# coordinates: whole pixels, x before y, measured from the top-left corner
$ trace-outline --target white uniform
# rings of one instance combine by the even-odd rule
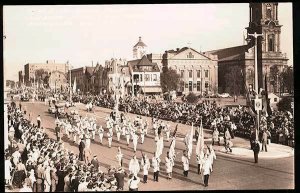
[[[144,159],[141,160],[141,164],[143,167],[143,175],[148,175],[148,172],[150,168],[150,163],[148,158],[146,158],[144,162]]]
[[[133,175],[137,175],[140,170],[140,168],[139,161],[136,159],[131,159],[129,165],[129,169],[130,173],[135,174]]]
[[[93,142],[95,140],[96,128],[97,126],[95,122],[93,122],[92,126],[91,124],[92,130],[92,136]]]
[[[167,141],[169,141],[170,133],[170,126],[168,123],[165,128],[166,135],[167,139]]]
[[[87,132],[85,136],[86,138],[86,147],[90,147],[91,140],[90,139],[90,135],[88,131]]]
[[[152,160],[153,171],[156,172],[156,171],[160,171],[160,158],[159,157],[155,158],[157,157],[153,157]]]
[[[117,141],[120,141],[121,131],[121,130],[118,124],[117,126],[116,124],[115,128],[117,136]]]
[[[133,143],[134,151],[136,152],[137,145],[138,141],[138,137],[139,138],[137,134],[133,134],[132,139],[133,137]]]
[[[101,125],[100,124],[98,131],[100,143],[102,144],[103,143],[102,139],[103,141],[103,135],[104,131]]]
[[[183,166],[184,171],[188,171],[189,169],[189,161],[187,157],[186,156],[182,156],[182,160]]]
[[[112,140],[112,134],[113,136],[112,132],[108,132],[107,134],[108,138],[108,144],[109,148],[111,148]]]
[[[146,134],[145,129],[141,129],[141,141],[142,145],[144,142],[145,132]]]
[[[128,127],[126,130],[126,137],[127,145],[129,145],[130,137],[130,132]]]
[[[161,153],[162,155],[164,145],[163,142],[163,137],[162,137],[158,138],[158,139],[156,143],[156,153],[157,157],[160,157]]]
[[[116,158],[118,162],[120,167],[122,166],[122,162],[123,154],[120,152],[118,152],[116,156]]]
[[[172,158],[165,157],[167,158],[165,158],[166,172],[168,173],[172,173],[173,166],[173,162]]]

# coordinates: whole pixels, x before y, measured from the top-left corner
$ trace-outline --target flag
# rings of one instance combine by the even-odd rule
[[[193,122],[192,125],[190,132],[187,132],[185,139],[186,148],[188,153],[188,159],[190,159],[192,153],[193,141]]]
[[[177,124],[174,131],[172,135],[174,137],[176,134],[178,128],[178,124]]]
[[[202,118],[201,121],[200,127],[198,132],[199,134],[196,147],[196,155],[199,155],[202,150],[203,152],[204,146],[204,135],[203,131]]]
[[[263,109],[266,113],[268,115],[272,115],[272,111],[270,106],[270,102],[268,96],[267,80],[267,73],[265,76],[265,98],[264,109]]]
[[[73,93],[76,93],[76,78],[75,76],[73,87]]]
[[[246,102],[247,100],[246,104],[249,108],[248,109],[249,114],[252,116],[256,116],[256,112],[254,106],[252,105],[248,89],[246,84],[246,80],[242,70],[241,69],[241,73],[244,84],[244,88],[246,92]]]
[[[170,157],[173,158],[175,157],[175,152],[176,138],[173,138],[170,145],[169,152]]]

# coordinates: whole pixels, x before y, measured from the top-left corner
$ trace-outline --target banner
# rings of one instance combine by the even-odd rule
[[[200,127],[198,132],[199,134],[196,147],[196,155],[199,155],[202,150],[203,152],[204,146],[204,135],[203,131],[202,118],[201,121]]]

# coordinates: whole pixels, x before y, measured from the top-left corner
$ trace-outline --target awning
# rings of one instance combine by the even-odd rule
[[[161,93],[162,91],[161,87],[147,87],[143,88],[142,86],[142,91],[145,93]]]

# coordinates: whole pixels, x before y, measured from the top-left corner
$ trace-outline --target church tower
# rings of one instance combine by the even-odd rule
[[[278,3],[267,2],[269,3],[249,3],[249,25],[246,29],[249,34],[253,34],[255,32],[259,34],[263,34],[263,38],[258,36],[257,41],[257,59],[258,71],[258,80],[259,88],[264,88],[264,76],[267,72],[268,82],[270,82],[271,90],[274,92],[279,92],[279,81],[277,77],[283,70],[287,65],[288,58],[286,57],[286,53],[281,53],[281,46],[280,42],[281,30],[282,25],[279,24],[278,15]],[[249,35],[250,41],[248,46],[253,47],[255,43],[255,39]]]
[[[249,15],[250,19],[249,26],[247,29],[248,33],[253,33],[255,32],[264,34],[263,39],[264,40],[262,46],[262,52],[281,52],[280,45],[280,39],[281,29],[282,25],[279,25],[278,16],[278,3],[250,3]]]
[[[142,41],[141,37],[139,37],[139,41],[138,42],[133,48],[133,59],[140,59],[144,56],[142,55],[145,55],[147,51],[147,45],[143,42]]]

